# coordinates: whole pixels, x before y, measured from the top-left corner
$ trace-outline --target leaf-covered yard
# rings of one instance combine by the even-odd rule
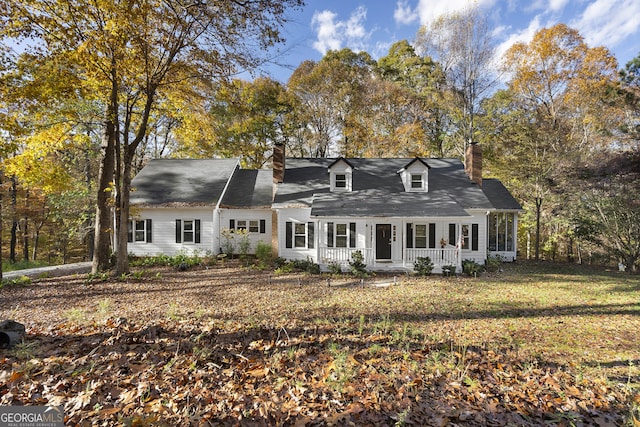
[[[504,266],[506,271],[478,278],[417,278],[382,276],[367,279],[364,287],[351,278],[292,274],[273,276],[268,272],[228,266],[180,272],[167,268],[140,271],[126,281],[88,282],[86,276],[39,280],[29,285],[0,288],[0,319],[12,319],[27,325],[26,342],[0,354],[0,405],[64,405],[69,425],[405,425],[434,426],[449,425],[492,426],[521,425],[640,425],[640,277],[574,266],[517,264]]]

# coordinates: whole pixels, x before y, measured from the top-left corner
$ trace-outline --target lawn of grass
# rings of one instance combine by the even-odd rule
[[[333,277],[298,274],[274,275],[270,272],[227,266],[181,272],[168,269],[141,270],[124,281],[88,281],[86,277],[43,279],[29,286],[1,288],[0,320],[9,318],[28,325],[26,342],[0,356],[0,404],[64,404],[70,423],[114,425],[437,425],[637,425],[640,420],[639,380],[640,376],[640,276],[567,264],[506,264],[502,272],[479,277],[425,278],[380,276],[367,278],[364,286],[348,276]]]

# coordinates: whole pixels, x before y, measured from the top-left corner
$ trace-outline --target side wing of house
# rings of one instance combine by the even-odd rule
[[[128,246],[129,252],[136,256],[154,256],[163,254],[172,256],[181,253],[188,255],[199,254],[204,254],[210,251],[213,246],[213,211],[209,208],[141,208],[136,210],[136,216],[129,221]]]
[[[188,254],[199,253],[217,253],[219,246],[218,226],[220,219],[217,207],[227,188],[231,178],[239,167],[239,159],[163,159],[150,161],[132,181],[131,208],[131,217],[129,222],[128,245],[129,252],[138,256],[143,256],[164,254],[172,256],[182,253]]]

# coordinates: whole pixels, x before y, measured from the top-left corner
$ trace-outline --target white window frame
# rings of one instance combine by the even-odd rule
[[[460,241],[461,249],[464,250],[471,250],[471,224],[461,224],[460,231]]]
[[[307,223],[301,222],[293,222],[293,248],[307,248],[307,241],[308,237],[307,232]],[[300,245],[299,243],[299,239],[302,239]]]
[[[410,176],[410,186],[411,190],[415,191],[424,189],[424,175],[421,173],[411,173]]]
[[[428,224],[424,223],[416,223],[418,224],[414,224],[414,228],[413,237],[414,241],[413,243],[413,247],[417,249],[424,249],[428,248]],[[418,245],[418,241],[419,237],[420,239],[424,238],[424,246],[420,246]],[[424,229],[424,234],[423,236],[419,236],[418,229],[419,227]]]
[[[182,243],[187,244],[195,244],[195,236],[196,232],[195,225],[195,219],[181,219],[181,227]],[[187,223],[191,223],[191,228],[189,231],[187,228]],[[187,233],[191,234],[190,240],[187,239]]]
[[[146,241],[146,220],[142,219],[143,220],[137,219],[139,220],[132,220],[133,230],[133,242],[136,243],[145,243]],[[139,236],[139,233],[142,233],[142,237],[140,240]],[[140,223],[143,226],[139,227]]]

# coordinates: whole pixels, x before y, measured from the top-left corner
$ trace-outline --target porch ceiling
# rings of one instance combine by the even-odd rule
[[[427,193],[402,193],[390,194],[386,192],[371,190],[365,190],[347,193],[323,193],[314,195],[311,212],[311,216],[320,217],[466,217],[470,216],[458,203],[441,190]]]

